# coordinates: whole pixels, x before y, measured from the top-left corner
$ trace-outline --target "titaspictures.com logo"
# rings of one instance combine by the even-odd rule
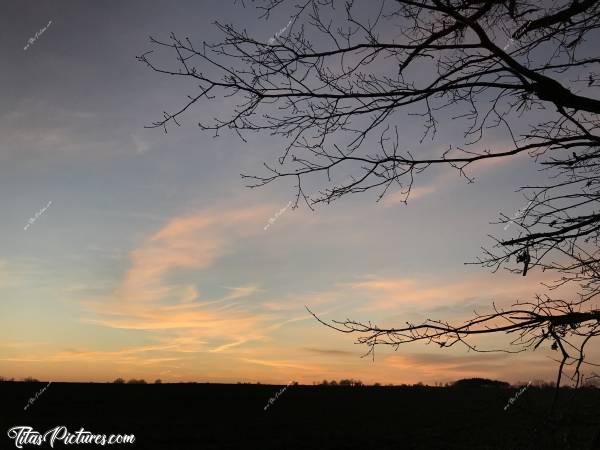
[[[15,448],[22,449],[24,445],[33,445],[40,446],[47,442],[52,449],[56,443],[61,442],[65,445],[83,445],[88,444],[106,446],[104,445],[125,444],[133,444],[135,441],[135,435],[130,435],[112,434],[108,436],[104,434],[95,434],[82,428],[78,431],[72,433],[68,431],[67,426],[58,426],[45,432],[44,434],[34,430],[29,426],[16,426],[8,429],[8,437],[14,440]]]

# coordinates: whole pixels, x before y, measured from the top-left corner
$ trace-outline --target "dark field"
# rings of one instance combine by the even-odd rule
[[[213,449],[452,449],[589,449],[600,422],[600,389],[562,390],[559,415],[549,422],[546,418],[553,393],[551,389],[528,388],[506,412],[503,408],[518,389],[488,388],[369,387],[289,386],[265,412],[264,407],[283,386],[257,385],[182,384],[145,385],[83,384],[53,383],[24,411],[29,400],[48,383],[7,383],[0,383],[2,435],[0,449],[15,449],[15,440],[7,437],[10,427],[26,425],[41,433],[61,425],[74,432],[82,428],[95,434],[135,434],[136,444],[104,446],[55,444],[55,448]],[[47,442],[40,446],[24,444],[23,448],[51,448]]]

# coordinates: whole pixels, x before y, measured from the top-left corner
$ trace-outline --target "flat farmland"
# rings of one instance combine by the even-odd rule
[[[282,390],[282,386],[241,384],[178,384],[144,385],[86,383],[0,383],[2,437],[0,444],[2,449],[16,449],[15,440],[8,437],[8,430],[14,427],[27,426],[42,434],[58,426],[65,426],[70,434],[82,429],[93,434],[136,435],[134,444],[112,444],[97,448],[188,449],[434,449],[516,449],[589,449],[599,425],[600,389],[561,390],[558,414],[548,420],[548,412],[553,396],[552,389],[529,388],[505,411],[506,402],[519,390],[502,388],[365,387],[289,386],[269,404],[269,400]],[[67,444],[57,439],[53,448],[96,448],[93,444]],[[48,441],[39,446],[26,444],[22,448],[51,448]],[[47,386],[45,390],[24,410],[31,397]]]

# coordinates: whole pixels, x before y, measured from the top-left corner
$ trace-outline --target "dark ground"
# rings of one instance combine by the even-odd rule
[[[546,418],[553,395],[552,389],[528,388],[506,412],[504,407],[517,390],[513,388],[343,387],[289,386],[265,412],[264,407],[284,386],[199,384],[132,385],[53,383],[24,411],[29,400],[48,383],[6,383],[0,383],[0,423],[2,430],[0,449],[15,449],[15,441],[7,436],[8,428],[25,424],[42,433],[59,425],[65,425],[71,433],[82,428],[95,434],[135,434],[135,445],[105,445],[105,449],[321,449],[401,450],[420,449],[483,449],[522,450],[535,449],[588,450],[600,425],[600,389],[563,390],[559,417],[548,422]],[[54,448],[97,448],[92,445],[64,445],[61,441]],[[49,443],[40,446],[26,445],[25,449],[50,448]]]

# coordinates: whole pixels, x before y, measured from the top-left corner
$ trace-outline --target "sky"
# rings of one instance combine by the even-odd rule
[[[447,167],[431,170],[419,177],[407,206],[394,191],[377,203],[377,193],[358,194],[315,209],[287,206],[295,197],[294,183],[283,181],[248,190],[239,173],[261,174],[262,164],[282,152],[281,141],[266,135],[253,135],[245,142],[224,132],[218,139],[198,129],[196,115],[213,114],[214,104],[200,105],[167,133],[145,127],[179,104],[191,85],[154,73],[134,58],[152,48],[148,36],[166,39],[172,30],[201,42],[219,40],[213,21],[231,22],[266,41],[288,23],[290,14],[283,10],[266,20],[255,9],[228,1],[146,1],[106,2],[61,0],[56,2],[18,1],[3,6],[0,31],[4,65],[0,75],[0,168],[2,217],[0,224],[0,376],[58,381],[111,381],[118,377],[168,381],[288,383],[353,378],[369,383],[434,383],[478,376],[515,382],[555,377],[555,353],[545,348],[516,355],[468,352],[460,348],[442,349],[417,343],[393,349],[378,348],[375,358],[362,357],[367,349],[355,343],[355,336],[343,335],[319,324],[306,310],[306,306],[325,320],[353,319],[387,326],[431,318],[461,321],[476,311],[487,312],[491,305],[530,299],[549,275],[532,272],[527,278],[470,265],[491,242],[489,234],[508,238],[516,229],[493,223],[502,213],[510,217],[528,204],[516,187],[541,179],[534,162],[523,156],[471,168],[472,184]],[[397,123],[405,142],[416,142],[419,131],[407,120]],[[480,341],[494,348],[508,343],[505,335]],[[492,138],[494,149],[509,145],[503,136]],[[446,142],[425,142],[426,150],[441,149]],[[450,137],[459,135],[451,123],[441,123]]]

